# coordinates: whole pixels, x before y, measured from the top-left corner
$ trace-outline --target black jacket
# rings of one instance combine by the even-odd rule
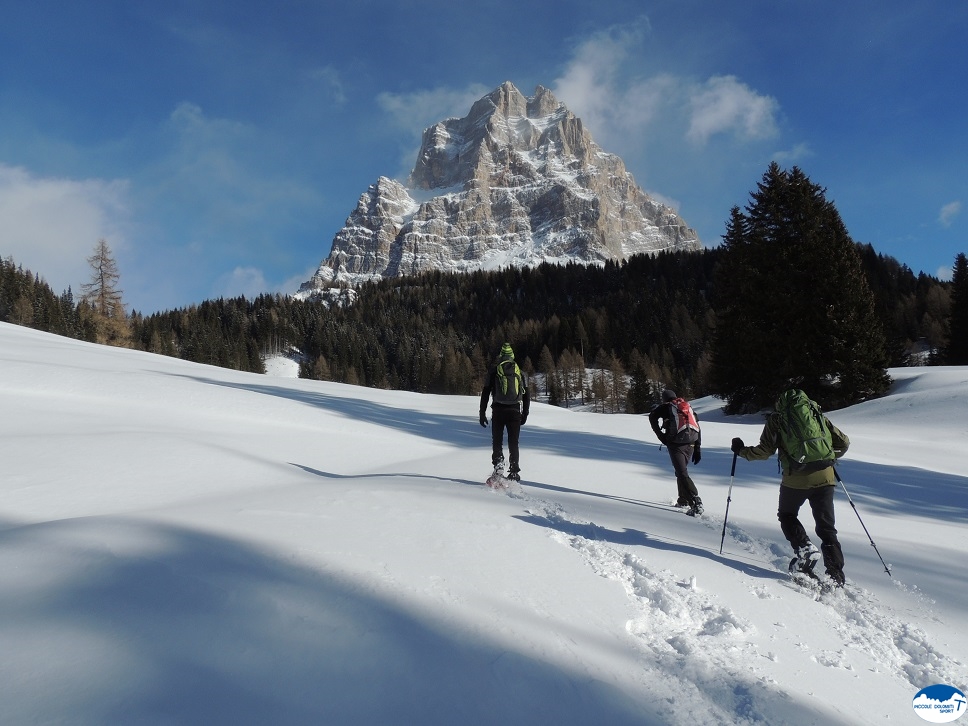
[[[481,394],[480,403],[480,414],[484,416],[491,395],[496,386],[497,370],[497,363],[490,370]],[[530,399],[527,379],[524,373],[521,373],[522,391],[521,411],[524,416],[528,416],[530,405]],[[498,404],[496,403],[491,406],[501,406],[507,408],[517,408],[517,404]]]
[[[701,446],[701,426],[696,442],[688,444],[678,444],[670,439],[675,435],[678,421],[678,415],[672,402],[664,402],[654,407],[649,415],[649,421],[654,432],[660,442],[666,445],[690,445]],[[694,415],[698,425],[698,417],[693,410]]]

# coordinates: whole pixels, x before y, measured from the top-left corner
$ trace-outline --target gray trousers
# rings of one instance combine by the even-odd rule
[[[672,444],[667,446],[676,476],[679,503],[683,502],[691,506],[699,499],[697,488],[688,472],[688,466],[691,460],[694,448],[693,444]]]

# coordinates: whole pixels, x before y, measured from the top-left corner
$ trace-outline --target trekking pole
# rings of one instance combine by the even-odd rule
[[[730,481],[727,499],[726,512],[724,517],[724,521],[721,540],[720,555],[722,554],[727,525],[729,505],[731,501],[731,493],[735,472],[737,457],[737,453],[734,452],[732,463]]]
[[[850,504],[854,510],[862,526],[870,541],[871,546],[873,547],[884,567],[886,573],[892,578],[890,567],[886,564],[871,536],[863,522],[857,509],[847,490],[845,485],[835,466],[834,468],[835,475],[837,480],[841,485],[847,497]]]

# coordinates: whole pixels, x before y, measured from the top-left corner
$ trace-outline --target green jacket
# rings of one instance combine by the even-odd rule
[[[767,460],[777,451],[782,471],[781,484],[792,488],[805,489],[837,484],[833,467],[828,467],[819,471],[805,473],[793,471],[790,458],[780,446],[779,433],[779,413],[773,412],[769,417],[760,436],[760,443],[756,446],[746,446],[736,454],[749,461]],[[836,458],[839,459],[847,450],[850,443],[848,437],[844,434],[824,416],[825,421],[831,433],[833,446]]]

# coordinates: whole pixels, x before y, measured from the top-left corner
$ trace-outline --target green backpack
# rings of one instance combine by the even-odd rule
[[[496,367],[496,386],[494,392],[494,402],[505,405],[518,403],[522,400],[524,388],[523,376],[520,369],[514,360],[509,359],[499,361]]]
[[[776,411],[779,417],[779,445],[788,471],[806,473],[818,471],[834,465],[836,461],[831,434],[818,404],[811,400],[802,390],[792,389],[781,394],[776,403]]]

